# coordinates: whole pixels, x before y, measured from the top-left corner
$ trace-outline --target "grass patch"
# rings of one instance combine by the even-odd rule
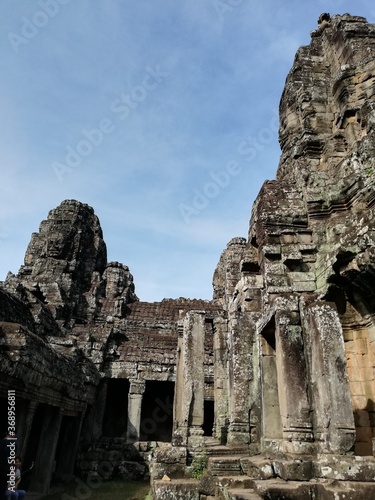
[[[114,481],[104,482],[99,486],[91,489],[84,481],[76,480],[74,482],[69,484],[64,487],[57,487],[52,489],[50,494],[46,495],[42,500],[113,500],[114,498],[118,500],[145,500],[150,491],[150,484],[146,482],[134,481]]]

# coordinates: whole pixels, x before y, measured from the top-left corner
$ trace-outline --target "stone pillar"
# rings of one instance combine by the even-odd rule
[[[300,320],[298,311],[276,311],[275,321],[276,329],[276,360],[278,384],[279,403],[282,426],[283,450],[288,453],[308,453],[313,451],[313,440],[312,425],[310,415],[310,405],[308,400],[307,377],[305,360],[303,348],[302,329],[299,324]]]
[[[280,451],[282,442],[282,425],[280,411],[278,379],[276,353],[278,347],[276,343],[276,333],[275,318],[273,314],[271,317],[267,317],[265,321],[260,325],[259,332],[259,342],[260,346],[259,351],[259,360],[261,384],[260,383],[261,397],[261,445],[262,451],[270,450],[275,451]]]
[[[175,421],[173,439],[174,444],[179,445],[184,445],[188,444],[192,446],[198,445],[203,442],[204,398],[204,343],[205,331],[204,327],[205,313],[201,311],[190,311],[185,317],[182,324],[183,328],[182,333],[182,338],[179,339],[177,365],[174,411],[174,415]]]
[[[305,353],[307,361],[309,380],[309,387],[313,418],[314,438],[319,447],[318,451],[325,453],[337,453],[342,454],[351,449],[355,441],[355,428],[351,397],[346,366],[346,357],[341,323],[336,309],[333,303],[315,301],[310,303],[301,300],[301,316],[303,320],[303,333],[305,341]]]
[[[55,461],[55,456],[59,435],[62,417],[60,408],[56,407],[48,406],[44,412],[42,430],[38,447],[34,469],[30,485],[30,491],[43,493],[47,493],[49,488],[52,473],[54,469]]]
[[[231,313],[229,324],[229,391],[230,398],[229,403],[229,421],[228,444],[239,445],[248,445],[250,442],[250,409],[252,406],[250,399],[250,387],[253,380],[253,362],[252,358],[253,342],[256,330],[255,321],[252,313],[244,314],[240,312],[236,311]]]
[[[18,453],[23,459],[26,452],[28,441],[35,412],[38,405],[37,401],[25,401],[21,408],[16,407],[18,421],[17,426],[17,431]]]
[[[78,416],[74,417],[70,416],[63,416],[63,423],[65,423],[64,430],[62,437],[61,447],[59,455],[57,458],[56,473],[56,478],[64,480],[64,481],[69,480],[73,473],[82,426],[83,416]]]
[[[215,411],[215,420],[214,437],[219,440],[222,444],[226,444],[227,440],[228,426],[228,357],[227,334],[228,327],[227,322],[225,319],[219,317],[214,319],[214,337],[213,341],[214,359],[214,389]]]
[[[135,380],[130,380],[130,386],[128,398],[128,413],[127,436],[127,442],[131,443],[134,442],[139,441],[140,436],[141,416],[141,412],[143,395],[145,391],[145,381]]]

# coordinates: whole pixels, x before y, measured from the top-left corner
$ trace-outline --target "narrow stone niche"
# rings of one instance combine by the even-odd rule
[[[175,383],[168,381],[153,381],[147,380],[142,402],[141,414],[140,437],[140,441],[152,441],[171,442],[172,438],[173,418],[173,407]]]
[[[214,400],[210,400],[206,399],[204,401],[204,421],[203,426],[204,436],[211,437],[213,436],[213,432],[215,416],[215,407]]]
[[[117,437],[126,436],[128,416],[128,407],[129,381],[126,379],[109,379],[107,385],[107,391],[106,404],[103,421],[103,436],[108,437]]]
[[[276,357],[276,341],[274,320],[260,336],[261,344],[261,365],[262,387],[262,418],[264,446],[272,445],[272,441],[282,439],[282,425],[280,411],[277,368]]]

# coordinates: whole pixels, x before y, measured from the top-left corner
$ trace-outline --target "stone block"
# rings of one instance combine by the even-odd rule
[[[200,484],[199,489],[200,493],[204,495],[213,497],[215,494],[216,487],[217,483],[217,478],[211,475],[207,474],[203,474],[203,475],[200,479]]]
[[[294,280],[291,286],[293,292],[313,292],[316,290],[316,286],[315,281],[308,281],[296,282]]]
[[[286,481],[308,481],[314,477],[314,471],[313,464],[312,460],[294,459],[296,460],[274,460],[272,463],[275,474],[282,479]]]
[[[173,464],[177,463],[181,464],[186,465],[187,455],[187,450],[185,447],[169,446],[163,446],[155,449],[154,454],[154,460],[157,462],[167,464]]]
[[[364,395],[364,391],[362,382],[360,379],[359,369],[349,369],[348,372],[350,383],[350,388],[352,396],[362,396]],[[354,405],[354,401],[353,400],[353,404],[356,409],[358,407]]]
[[[266,277],[267,286],[270,287],[285,287],[289,285],[287,277],[285,274],[278,274],[280,275],[272,274],[267,274]]]
[[[152,483],[152,491],[154,500],[200,500],[199,485],[199,481],[182,479],[181,480],[163,481],[159,480]]]
[[[169,464],[150,462],[150,476],[152,480],[161,480],[164,475],[168,475],[170,478],[177,479],[185,478],[187,474],[186,466],[177,463],[173,464]]]
[[[148,471],[148,467],[137,462],[123,461],[118,467],[118,474],[122,477],[127,480],[131,479],[132,480],[136,480],[143,479]]]
[[[255,479],[264,480],[269,479],[275,476],[275,472],[271,461],[267,459],[257,458],[253,458],[249,460],[247,474],[250,478]]]
[[[344,329],[343,328],[343,332],[344,340],[345,342],[350,341],[352,341],[354,337],[354,334],[352,330]]]
[[[331,455],[321,456],[318,460],[314,461],[314,471],[315,477],[318,477],[331,480],[344,481],[374,481],[375,475],[375,459],[372,455],[372,444],[371,442],[367,445],[361,447],[369,456],[347,456]],[[359,443],[355,443],[357,448]]]
[[[368,352],[368,343],[366,339],[357,339],[353,342],[355,342],[356,349],[359,354],[367,354]]]

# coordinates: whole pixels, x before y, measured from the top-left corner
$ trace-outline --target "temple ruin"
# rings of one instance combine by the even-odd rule
[[[275,181],[265,181],[254,203],[247,238],[233,238],[222,253],[213,278],[213,300],[167,299],[154,304],[139,301],[128,266],[108,261],[99,220],[91,207],[70,199],[51,211],[31,240],[18,275],[9,274],[0,287],[1,376],[0,383],[0,429],[6,431],[7,390],[15,390],[19,452],[25,463],[36,461],[28,486],[30,491],[47,492],[52,480],[67,480],[77,474],[89,489],[98,481],[114,477],[151,479],[154,500],[269,499],[360,499],[375,496],[375,27],[360,16],[322,14],[308,46],[299,48],[281,98],[279,139],[282,151]],[[192,478],[193,465],[202,460],[202,478]]]

